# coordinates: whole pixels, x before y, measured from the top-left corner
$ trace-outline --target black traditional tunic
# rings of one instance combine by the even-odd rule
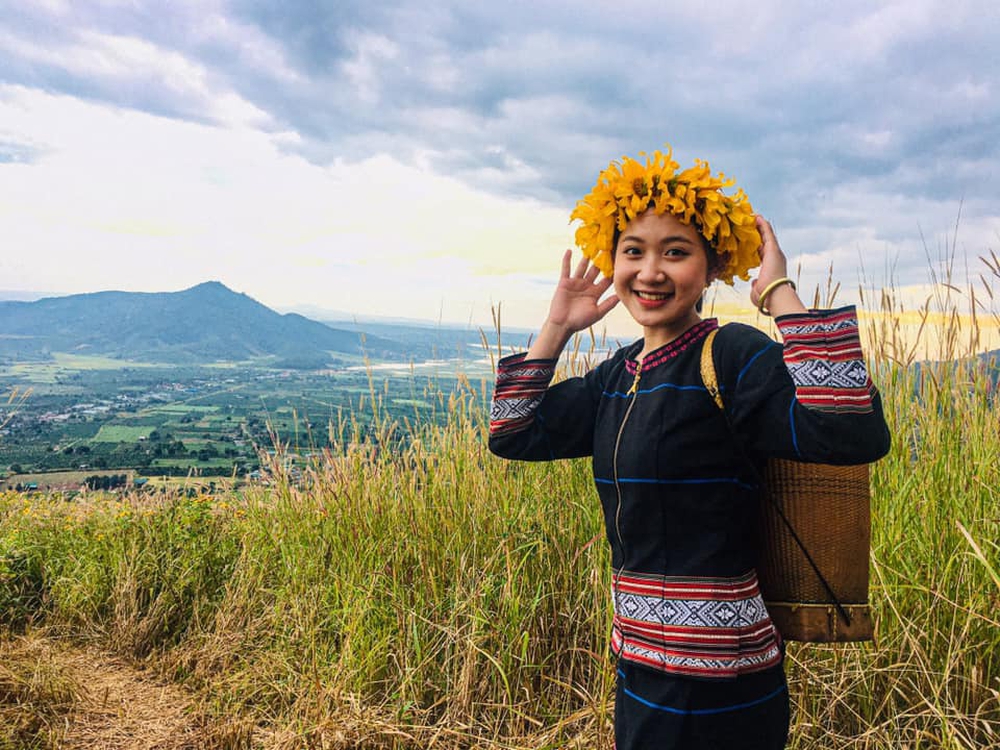
[[[527,461],[592,456],[594,479],[602,504],[612,556],[613,650],[629,674],[685,677],[680,684],[737,682],[736,677],[765,672],[775,678],[760,683],[761,696],[746,696],[744,679],[732,705],[750,704],[783,686],[781,642],[760,596],[755,568],[756,542],[753,535],[758,489],[747,455],[756,464],[771,456],[840,465],[870,462],[886,454],[890,441],[879,398],[864,365],[854,307],[777,317],[784,347],[753,327],[733,323],[720,328],[712,348],[726,413],[717,407],[701,380],[700,355],[706,335],[718,326],[714,319],[702,321],[674,341],[648,354],[641,365],[634,359],[642,350],[642,340],[623,348],[588,374],[550,386],[555,360],[526,361],[524,353],[500,360],[491,414],[490,449],[499,456]],[[714,716],[726,707],[679,708],[667,706],[627,688],[621,671],[618,713],[622,713],[622,690],[640,706],[671,716]],[[656,747],[683,747],[669,742]]]

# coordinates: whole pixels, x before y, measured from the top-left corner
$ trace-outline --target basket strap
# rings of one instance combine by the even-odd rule
[[[719,329],[715,328],[708,334],[703,345],[700,362],[701,376],[704,384],[708,392],[712,397],[718,408],[724,412],[724,406],[714,364],[713,351],[712,347],[716,335]]]
[[[851,626],[851,615],[840,601],[799,536],[780,505],[774,498],[753,461],[749,457],[734,430],[724,407],[715,367],[713,345],[718,329],[716,328],[709,333],[704,342],[701,354],[700,365],[702,379],[707,391],[723,414],[730,432],[746,463],[750,468],[763,494],[775,510],[799,547],[847,625]]]

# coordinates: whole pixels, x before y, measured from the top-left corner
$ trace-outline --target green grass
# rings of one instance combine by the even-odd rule
[[[36,621],[106,643],[135,657],[154,657],[161,668],[231,711],[281,725],[308,743],[346,729],[365,747],[424,747],[436,733],[455,737],[453,747],[597,747],[609,744],[612,669],[607,657],[607,555],[586,461],[531,465],[503,462],[485,452],[478,395],[468,394],[447,426],[429,429],[407,452],[395,456],[354,444],[340,460],[317,465],[296,481],[282,473],[280,455],[270,463],[277,482],[211,501],[173,495],[86,507],[7,495],[0,498],[0,558],[8,563],[6,616],[16,624]],[[1000,564],[998,504],[1000,433],[987,393],[931,390],[916,404],[909,395],[914,383],[894,372],[882,387],[896,439],[892,454],[874,468],[873,604],[878,621],[875,643],[832,647],[790,645],[795,748],[988,747],[1000,727],[996,691],[1000,677],[1000,586],[993,577]],[[913,461],[908,435],[920,435],[919,461]]]
[[[148,436],[155,426],[137,426],[115,425],[104,424],[100,428],[98,433],[90,440],[94,442],[106,442],[111,443],[126,442],[131,443]]]
[[[199,437],[200,438],[187,438],[186,435],[183,439],[185,448],[190,451],[196,451],[211,445],[216,445],[217,441],[212,440]]]
[[[397,405],[406,405],[415,407],[428,409],[433,408],[433,404],[423,399],[393,398],[391,402]]]
[[[26,379],[34,383],[54,383],[57,376],[83,370],[119,370],[123,367],[138,368],[151,368],[157,365],[97,356],[77,355],[62,353],[53,353],[51,361],[19,363],[5,368],[6,374]]]
[[[215,406],[198,405],[179,403],[173,403],[154,407],[147,410],[148,412],[158,414],[175,414],[198,413],[210,413],[218,411],[219,407]]]
[[[204,461],[194,458],[166,457],[153,460],[147,473],[156,474],[156,467],[167,467],[174,466],[191,469],[191,468],[230,467],[234,464],[234,458],[221,457],[217,457]]]

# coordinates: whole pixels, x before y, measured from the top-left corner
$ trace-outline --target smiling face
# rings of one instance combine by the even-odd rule
[[[668,213],[658,215],[648,210],[630,222],[621,233],[615,249],[613,280],[616,293],[633,318],[644,328],[644,354],[675,339],[700,320],[696,307],[706,287],[714,277],[702,237],[696,229]]]

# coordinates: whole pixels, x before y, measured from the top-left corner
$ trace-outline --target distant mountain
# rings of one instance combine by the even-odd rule
[[[967,372],[966,368],[970,365],[974,365],[976,372],[971,382],[982,383],[984,378],[989,382],[991,391],[996,396],[1000,387],[1000,349],[982,352],[971,359],[953,360],[930,360],[914,362],[913,368],[919,381],[926,371],[932,373],[932,377],[939,378],[941,373],[961,367],[963,374]]]
[[[338,329],[361,332],[397,342],[403,342],[433,359],[464,358],[479,358],[488,356],[482,341],[485,335],[488,348],[496,349],[496,332],[492,329],[483,330],[477,327],[407,321],[403,322],[369,319],[357,322],[345,320],[329,320],[318,318],[322,322]],[[533,333],[519,329],[504,330],[502,336],[503,349],[526,350]]]
[[[32,301],[51,296],[59,296],[54,292],[47,292],[49,293],[35,291],[13,290],[0,290],[0,301],[16,300],[19,301]]]
[[[985,352],[979,356],[983,370],[989,378],[993,388],[994,394],[1000,384],[1000,349]]]
[[[456,323],[404,317],[392,317],[368,315],[353,315],[340,311],[313,305],[300,304],[285,310],[300,313],[310,318],[342,330],[365,332],[391,340],[405,342],[409,345],[423,345],[431,357],[470,357],[483,356],[483,335],[492,347],[496,345],[496,331],[491,324],[480,326],[473,323]],[[527,349],[530,338],[535,334],[535,330],[504,326],[501,335],[504,349]]]
[[[294,313],[281,315],[244,294],[236,293],[215,280],[174,293],[137,293],[110,291],[40,299],[32,302],[0,301],[0,356],[20,359],[42,357],[55,352],[99,355],[137,361],[179,363],[244,360],[274,356],[302,366],[321,366],[336,354],[367,355],[380,359],[406,358],[406,346],[379,337],[365,336],[363,348],[359,332],[339,330]]]

